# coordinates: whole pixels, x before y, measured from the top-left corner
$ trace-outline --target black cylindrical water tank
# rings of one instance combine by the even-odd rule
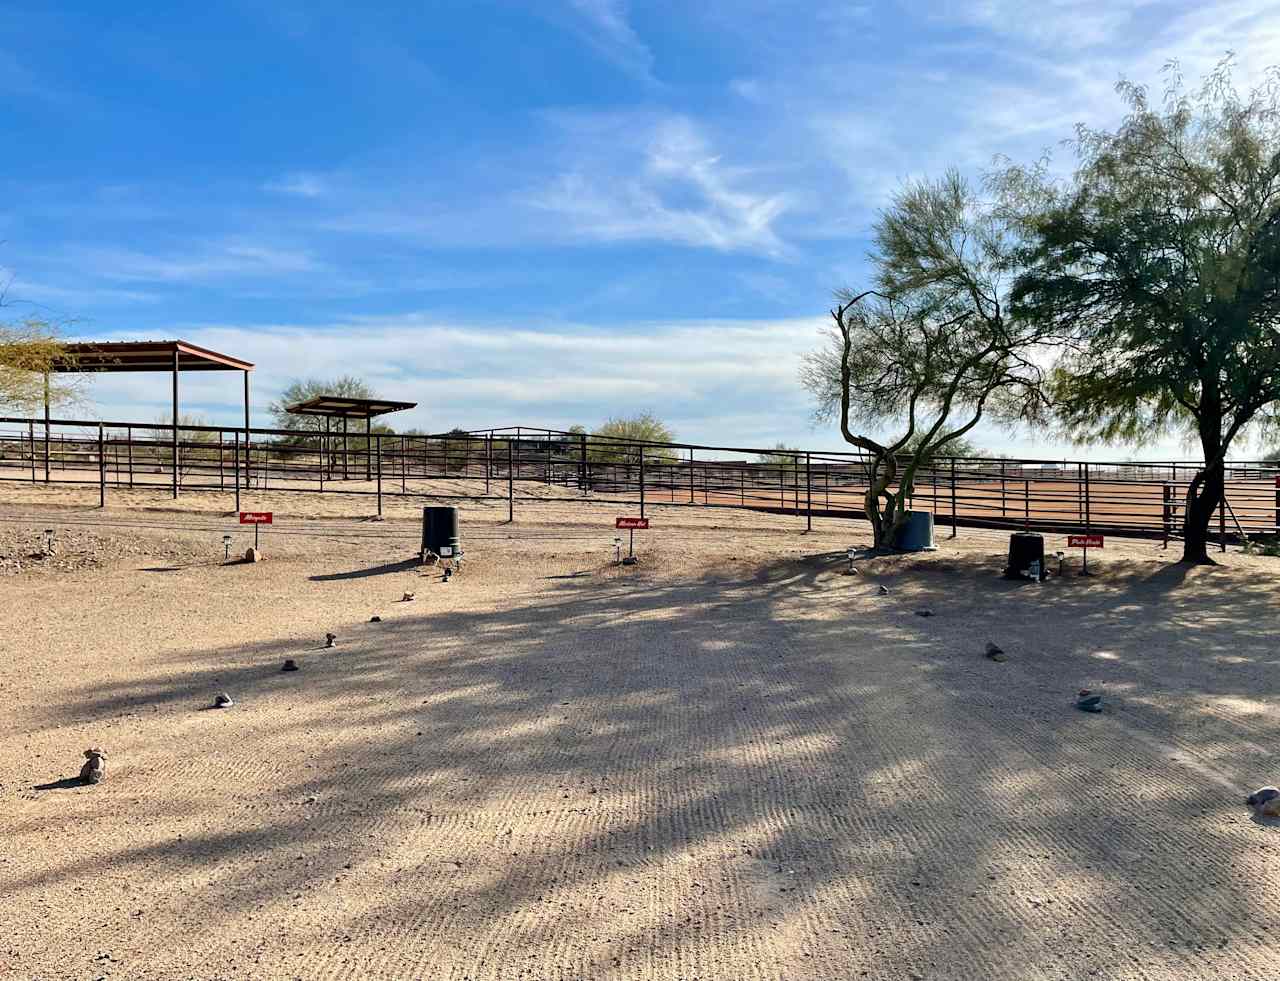
[[[422,552],[431,552],[442,558],[456,557],[461,552],[459,530],[459,511],[458,507],[442,506],[428,506],[423,508],[422,541]]]
[[[1041,535],[1033,533],[1014,533],[1010,537],[1007,567],[1005,573],[1006,578],[1043,580],[1046,576],[1044,553],[1044,541]]]
[[[934,517],[932,512],[915,510],[905,512],[904,520],[895,533],[893,546],[902,551],[913,551],[932,550],[934,546]]]

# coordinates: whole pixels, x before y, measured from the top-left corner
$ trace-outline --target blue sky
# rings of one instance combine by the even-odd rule
[[[0,4],[0,127],[7,150],[0,162],[0,257],[15,310],[72,319],[77,337],[181,337],[254,360],[259,406],[293,376],[366,375],[381,394],[424,403],[405,423],[433,430],[520,422],[558,427],[648,408],[670,419],[681,438],[701,442],[838,447],[834,431],[813,428],[796,372],[800,353],[814,346],[832,289],[861,280],[868,225],[899,181],[956,166],[975,175],[999,153],[1026,159],[1068,137],[1074,122],[1111,123],[1121,109],[1111,89],[1120,75],[1158,84],[1159,67],[1175,58],[1192,78],[1233,49],[1243,82],[1280,57],[1280,6],[1255,0],[1202,3],[987,0],[972,3],[710,2],[623,0],[438,0],[416,3]],[[152,419],[166,410],[164,377],[130,376],[98,382],[91,409],[105,419]],[[189,407],[217,421],[237,418],[236,382],[214,375],[189,382]],[[986,432],[983,441],[1015,452],[1061,455],[1065,448],[1033,435]]]

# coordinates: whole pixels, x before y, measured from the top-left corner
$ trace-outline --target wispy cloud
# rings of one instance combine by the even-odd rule
[[[328,181],[324,178],[318,175],[310,173],[293,173],[268,182],[263,185],[263,189],[270,192],[306,198],[318,198],[328,193],[330,189]]]
[[[309,252],[288,250],[242,241],[233,241],[206,247],[194,253],[179,250],[169,253],[106,249],[86,250],[81,257],[85,270],[100,278],[111,280],[148,282],[181,282],[204,281],[230,277],[252,277],[313,272],[320,268]]]
[[[631,25],[626,0],[568,0],[569,7],[574,14],[578,33],[602,56],[630,75],[644,81],[653,82],[654,55]]]
[[[572,145],[581,158],[545,188],[527,198],[536,207],[560,214],[578,237],[601,242],[662,241],[729,251],[748,251],[780,256],[789,251],[773,226],[788,207],[786,194],[749,188],[750,171],[727,165],[695,124],[684,116],[662,117],[645,126],[639,117],[627,116],[561,116],[561,122],[576,132]]]

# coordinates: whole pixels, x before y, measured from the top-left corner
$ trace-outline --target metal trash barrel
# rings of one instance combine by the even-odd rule
[[[932,550],[934,546],[934,524],[932,512],[919,510],[905,511],[904,522],[897,529],[893,542],[894,548],[903,551],[915,551]]]
[[[423,510],[422,537],[422,554],[430,552],[442,558],[455,558],[461,554],[459,530],[459,508],[450,506],[425,506]]]
[[[1044,555],[1044,539],[1040,534],[1022,532],[1011,534],[1010,539],[1007,566],[1004,577],[1012,579],[1030,579],[1040,581],[1047,577]]]

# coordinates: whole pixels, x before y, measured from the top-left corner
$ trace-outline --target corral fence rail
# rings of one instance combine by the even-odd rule
[[[437,434],[331,433],[248,428],[0,417],[0,481],[97,486],[104,506],[112,488],[148,488],[177,496],[185,491],[219,491],[231,496],[238,511],[242,491],[340,492],[375,496],[381,514],[384,495],[505,501],[512,521],[518,502],[548,499],[644,509],[655,505],[743,509],[798,516],[811,528],[813,517],[862,518],[869,458],[861,452],[789,450],[643,441],[519,426]],[[1201,466],[1192,462],[1119,462],[951,457],[938,459],[918,470],[911,507],[928,510],[954,533],[963,526],[1066,532],[1097,532],[1169,539],[1179,537],[1188,485]],[[1231,461],[1227,467],[1227,498],[1215,517],[1220,543],[1280,533],[1280,463]]]

